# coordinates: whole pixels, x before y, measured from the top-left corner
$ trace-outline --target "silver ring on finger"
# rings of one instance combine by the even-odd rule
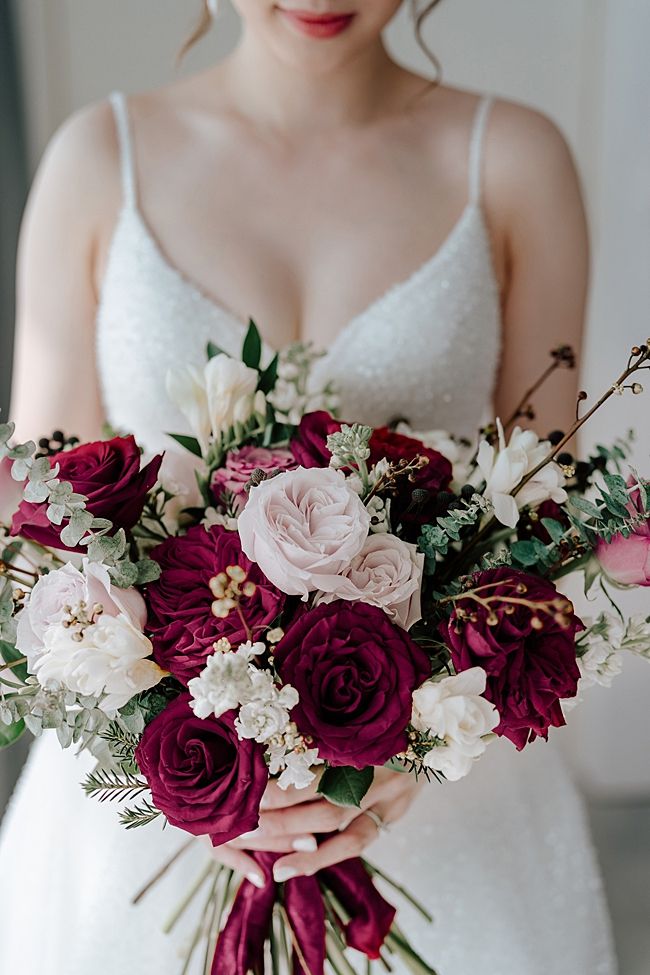
[[[380,833],[387,831],[388,827],[380,815],[372,808],[364,809],[362,814],[368,816],[375,825],[379,834]]]

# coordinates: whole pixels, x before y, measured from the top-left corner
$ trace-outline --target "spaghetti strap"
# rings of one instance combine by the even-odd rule
[[[485,131],[489,110],[493,101],[493,95],[483,95],[479,100],[476,110],[471,136],[469,159],[469,199],[472,204],[480,203],[481,197],[481,179],[483,150]]]
[[[120,91],[115,91],[110,94],[110,101],[114,115],[119,147],[124,205],[134,208],[137,204],[135,168],[127,102],[124,93]]]

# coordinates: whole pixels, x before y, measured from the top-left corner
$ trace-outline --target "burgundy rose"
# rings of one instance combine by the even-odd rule
[[[249,446],[245,446],[237,450],[229,451],[224,466],[215,471],[212,480],[212,492],[217,503],[224,503],[224,493],[227,492],[234,497],[234,504],[237,510],[243,508],[247,497],[246,486],[255,471],[260,470],[267,474],[289,470],[296,467],[297,463],[292,453],[288,450]]]
[[[315,411],[304,416],[300,422],[296,433],[290,443],[290,448],[298,464],[306,468],[321,467],[329,467],[331,455],[327,447],[327,436],[340,431],[342,423],[325,411]]]
[[[242,553],[238,534],[215,525],[208,530],[199,525],[191,527],[185,536],[169,538],[151,552],[151,557],[160,564],[162,571],[159,579],[148,586],[149,622],[156,662],[186,684],[203,669],[207,657],[213,653],[213,642],[224,636],[235,647],[248,639],[245,625],[237,609],[232,609],[225,618],[219,618],[212,613],[213,596],[209,581],[229,567],[238,565],[246,572],[247,580],[256,584],[252,596],[241,596],[241,610],[246,624],[254,635],[273,623],[283,608],[285,596],[268,581],[259,568]]]
[[[260,800],[267,784],[268,772],[261,747],[252,740],[239,740],[234,727],[233,713],[229,712],[218,718],[201,719],[196,717],[189,705],[191,695],[184,693],[175,699],[146,727],[136,751],[136,761],[151,790],[154,803],[172,824],[194,835],[210,835],[213,845],[225,843],[258,826]]]
[[[480,665],[487,673],[486,697],[499,711],[501,722],[495,730],[497,734],[508,738],[520,749],[538,736],[547,738],[549,727],[565,725],[560,701],[575,696],[580,674],[576,660],[575,635],[585,627],[574,613],[571,603],[547,580],[507,567],[476,573],[471,588],[485,603],[478,602],[469,595],[457,601],[450,619],[441,624],[441,633],[450,650],[453,663],[458,672]]]
[[[383,427],[374,431],[369,444],[371,452],[370,463],[374,464],[384,458],[393,463],[412,460],[417,456],[427,457],[428,463],[416,472],[412,481],[406,477],[400,478],[397,496],[392,501],[391,512],[393,525],[402,524],[402,535],[408,540],[416,540],[421,525],[435,519],[436,513],[436,495],[449,486],[452,478],[452,466],[448,459],[437,451],[427,447],[420,441]],[[413,492],[417,489],[426,493],[420,498],[413,498]]]
[[[292,711],[292,718],[304,735],[312,736],[322,757],[334,765],[349,765],[358,768],[382,764],[408,746],[406,730],[411,717],[413,691],[431,674],[428,656],[405,632],[392,624],[381,609],[361,603],[338,601],[308,610],[294,623],[276,649],[276,664],[283,681],[295,687],[301,698]]]
[[[63,451],[50,458],[50,465],[59,464],[59,480],[70,482],[74,491],[87,497],[87,508],[95,517],[109,519],[116,529],[130,530],[141,516],[148,493],[155,484],[163,455],[156,456],[141,469],[141,454],[133,435],[83,444],[68,451]],[[43,545],[64,548],[60,538],[61,526],[52,525],[46,515],[47,503],[36,504],[23,501],[13,518],[11,533],[31,539]]]

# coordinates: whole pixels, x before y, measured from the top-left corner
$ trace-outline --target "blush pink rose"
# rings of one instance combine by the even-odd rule
[[[278,589],[289,595],[299,595],[306,601],[310,592],[317,590],[335,594],[346,582],[342,574],[361,551],[367,538],[370,525],[370,515],[359,497],[349,485],[340,470],[298,467],[266,481],[250,490],[248,502],[239,517],[238,526],[242,549],[247,557],[258,564],[265,575]]]
[[[420,591],[424,558],[415,545],[405,542],[390,533],[378,533],[368,537],[361,551],[343,572],[341,583],[336,593],[320,593],[314,603],[326,603],[338,599],[369,604],[382,608],[393,621],[407,631],[421,618]]]
[[[282,472],[296,467],[297,463],[292,453],[285,449],[273,449],[251,446],[245,446],[238,450],[229,451],[224,466],[213,473],[212,490],[217,504],[225,501],[223,496],[226,491],[234,496],[234,506],[238,512],[245,506],[247,494],[246,486],[255,471],[260,470],[267,474],[278,471]]]
[[[641,522],[627,538],[617,533],[609,543],[600,538],[595,553],[603,570],[611,580],[622,585],[641,586],[645,587],[650,586],[650,519]],[[637,491],[632,495],[629,507],[632,514],[642,514],[640,494]]]

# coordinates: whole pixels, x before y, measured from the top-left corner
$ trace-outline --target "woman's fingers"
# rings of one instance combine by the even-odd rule
[[[215,860],[225,866],[229,867],[245,877],[258,888],[262,888],[267,884],[263,873],[254,859],[244,851],[234,847],[231,843],[213,847],[209,837],[205,837],[204,842]]]
[[[377,836],[378,826],[369,816],[362,814],[357,816],[347,829],[321,843],[316,852],[311,854],[297,853],[277,859],[273,869],[274,877],[277,882],[283,882],[300,875],[313,875],[318,871],[334,864],[359,855]]]
[[[300,835],[330,832],[339,829],[348,822],[350,818],[359,814],[359,810],[346,807],[335,806],[326,800],[315,800],[308,803],[262,812],[259,824],[265,835]]]
[[[278,786],[276,781],[270,781],[267,786],[261,804],[261,810],[269,810],[283,808],[307,802],[317,797],[318,779],[315,779],[310,786],[303,789],[297,789],[291,786],[286,789],[282,789]]]
[[[299,834],[293,834],[272,835],[262,829],[258,829],[252,832],[244,834],[232,841],[229,845],[238,849],[277,852],[314,852],[317,848],[317,842],[314,836],[303,831]]]

